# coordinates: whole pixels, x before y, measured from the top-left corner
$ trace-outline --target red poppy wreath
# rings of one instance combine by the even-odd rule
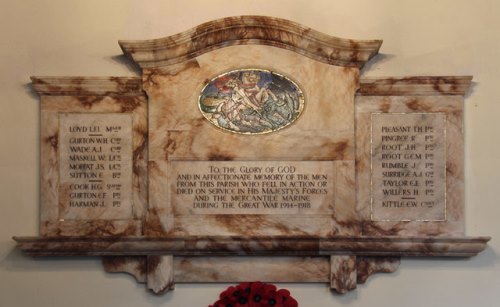
[[[213,304],[208,307],[262,307],[266,306],[283,307],[297,307],[298,305],[297,301],[291,296],[289,291],[285,289],[277,289],[276,285],[259,282],[245,282],[235,286],[231,286],[221,293],[218,300]]]

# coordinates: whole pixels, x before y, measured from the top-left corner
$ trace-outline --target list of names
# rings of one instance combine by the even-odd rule
[[[60,178],[59,197],[60,219],[123,219],[130,218],[132,214],[131,192],[132,186],[132,117],[127,114],[118,114],[62,113],[59,118],[59,131],[60,135],[59,146],[60,155],[59,162]]]
[[[372,219],[377,220],[444,220],[445,214],[445,115],[441,113],[422,113],[400,114],[372,114]]]

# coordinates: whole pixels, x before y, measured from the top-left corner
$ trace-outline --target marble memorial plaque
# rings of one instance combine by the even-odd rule
[[[171,161],[170,166],[170,198],[175,214],[328,214],[333,212],[334,200],[334,162],[324,161],[268,161],[264,162],[248,161],[233,162],[229,161]]]
[[[59,214],[60,219],[121,219],[132,218],[132,146],[131,142],[132,132],[132,117],[128,114],[92,114],[60,113],[59,117],[60,133],[60,159]]]
[[[102,255],[118,257],[104,260],[107,271],[128,271],[156,293],[171,290],[175,282],[217,282],[241,279],[292,282],[327,282],[341,294],[353,289],[374,272],[394,272],[401,256],[470,256],[483,249],[488,238],[464,238],[463,100],[472,77],[438,77],[360,78],[360,68],[378,53],[382,40],[355,41],[328,36],[290,21],[262,16],[239,16],[213,21],[169,38],[144,41],[119,41],[124,54],[141,67],[140,77],[32,77],[34,88],[41,97],[41,181],[40,238],[20,240],[23,249],[34,255]]]
[[[445,147],[445,114],[441,113],[384,114],[380,113],[372,113],[372,138],[371,161],[372,175],[371,188],[372,220],[392,220],[432,221],[446,220],[446,190]]]

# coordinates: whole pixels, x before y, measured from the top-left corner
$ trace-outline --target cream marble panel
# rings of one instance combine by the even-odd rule
[[[144,230],[146,236],[163,236],[170,232],[173,226],[173,211],[168,202],[168,166],[170,164],[166,161],[149,161],[148,166],[149,176],[149,195],[148,210],[146,216],[146,221]]]
[[[83,220],[88,219],[105,219],[109,220],[118,219],[132,219],[132,118],[130,114],[112,113],[91,114],[71,113],[59,113],[59,217],[64,220],[69,219]]]
[[[370,235],[462,235],[464,231],[464,226],[463,153],[463,96],[451,95],[447,96],[356,96],[356,150],[357,162],[356,166],[357,190],[357,210],[366,222],[363,225],[363,234]],[[370,190],[371,173],[370,168],[370,151],[371,121],[372,113],[441,113],[446,115],[446,142],[445,146],[446,158],[446,221],[425,222],[421,221],[371,221]]]
[[[59,159],[58,140],[59,124],[57,112],[52,112],[47,105],[46,99],[42,98],[41,111],[41,118],[42,128],[40,131],[40,158],[41,162],[40,171],[40,232],[44,236],[44,230],[43,223],[45,222],[58,220],[59,206]]]
[[[42,95],[41,100],[41,117],[42,121],[41,134],[41,214],[40,231],[42,235],[90,235],[94,233],[114,235],[120,234],[125,235],[140,234],[142,230],[136,223],[141,220],[147,206],[147,171],[146,167],[147,159],[147,105],[145,97],[137,94],[129,96],[96,96],[87,94],[83,96]],[[133,161],[132,170],[132,215],[130,220],[111,220],[107,221],[90,219],[82,220],[80,224],[67,220],[59,221],[59,148],[60,144],[59,123],[59,113],[107,113],[130,114],[132,118],[132,157]]]
[[[147,233],[154,235],[164,235],[168,233],[187,235],[216,234],[295,235],[326,235],[359,233],[360,228],[353,223],[355,203],[354,184],[354,95],[358,85],[358,69],[327,65],[289,51],[267,46],[233,46],[212,51],[178,65],[144,69],[143,86],[149,96],[149,128],[150,194]],[[263,211],[255,216],[233,214],[210,216],[190,216],[190,212],[178,211],[185,206],[181,200],[173,215],[166,188],[169,184],[167,162],[175,160],[202,161],[212,160],[219,161],[285,161],[289,160],[350,161],[349,165],[343,166],[341,175],[336,174],[336,180],[342,183],[335,190],[340,196],[333,196],[337,206],[336,211],[312,216],[281,214],[266,216]],[[262,135],[241,135],[217,129],[204,118],[198,107],[198,97],[205,84],[214,77],[224,72],[242,68],[256,68],[267,69],[286,76],[298,84],[305,96],[305,107],[300,117],[291,125],[279,131]]]
[[[355,208],[355,200],[354,161],[348,161],[320,162],[328,165],[333,163],[332,176],[332,188],[333,211],[326,209],[316,213],[303,211],[284,212],[266,215],[271,212],[260,210],[249,215],[248,212],[240,212],[245,214],[211,212],[210,215],[198,214],[192,215],[191,211],[187,210],[189,202],[178,200],[174,203],[170,201],[168,187],[172,184],[168,178],[170,164],[179,163],[183,165],[191,163],[195,169],[199,168],[197,164],[208,164],[229,166],[235,164],[239,165],[245,162],[224,162],[154,161],[150,161],[150,177],[149,186],[150,190],[149,209],[145,231],[148,235],[159,236],[168,234],[177,235],[315,235],[327,236],[336,235],[351,235],[360,233],[361,226]],[[321,163],[313,161],[309,162],[294,162],[297,163]],[[275,164],[286,164],[286,162],[276,162]],[[267,165],[275,165],[268,160]],[[260,165],[258,161],[252,164]],[[315,202],[311,207],[316,206]]]
[[[203,216],[183,215],[173,216],[173,228],[171,234],[181,236],[189,235],[198,236],[209,235],[207,236],[229,235],[252,236],[299,236],[301,235],[326,237],[334,235],[337,230],[332,227],[332,220],[330,215],[209,215]]]
[[[329,282],[330,263],[326,257],[216,257],[174,257],[175,275],[175,282],[241,282],[257,280],[268,282]]]
[[[142,220],[135,219],[125,220],[66,220],[62,221],[58,220],[52,221],[46,221],[40,225],[43,230],[43,236],[51,236],[55,237],[62,236],[91,236],[95,237],[106,236],[118,236],[122,235],[133,236],[138,236],[142,234]]]
[[[190,130],[184,131],[168,131],[166,144],[163,148],[163,154],[165,158],[177,160],[233,160],[237,161],[244,160],[303,160],[348,160],[349,139],[354,132],[345,130],[334,134],[339,141],[332,141],[332,133],[328,131],[314,130],[290,132],[288,136],[284,137],[278,134],[273,134],[254,136],[230,134],[224,137],[231,146],[222,146],[219,141],[213,142],[222,132],[212,127],[202,133],[194,133]],[[311,147],[306,154],[301,153],[305,147]],[[236,152],[235,148],[245,148],[240,152]],[[250,141],[256,146],[247,146]],[[289,127],[282,130],[293,129]],[[290,149],[285,151],[284,147]]]
[[[335,187],[335,202],[336,204],[334,213],[331,218],[334,226],[334,233],[341,235],[352,235],[360,233],[359,217],[356,211],[356,195],[352,192],[356,190],[355,178],[355,161],[342,161],[337,163],[336,174],[337,179],[336,182],[338,183]]]
[[[200,159],[217,159],[222,156],[227,159],[252,158],[256,160],[263,159],[280,159],[284,156],[290,156],[292,148],[295,159],[354,159],[354,148],[353,97],[357,86],[358,72],[356,68],[337,67],[318,62],[289,51],[267,46],[234,46],[213,51],[178,66],[159,69],[144,69],[144,88],[147,92],[150,100],[150,160],[163,160],[170,156],[180,156],[176,151],[188,146],[187,155]],[[212,78],[223,72],[241,68],[252,67],[267,69],[283,74],[296,82],[305,94],[305,108],[299,119],[287,128],[271,134],[255,136],[239,135],[222,131],[214,127],[204,118],[198,108],[198,96],[204,85]],[[183,146],[179,146],[179,138],[170,138],[170,132],[178,133],[178,131],[190,131],[182,136]]]
[[[371,198],[372,220],[385,221],[389,220],[394,221],[444,221],[446,217],[446,179],[445,167],[446,117],[444,113],[373,113],[371,119]]]
[[[332,213],[335,206],[335,190],[340,181],[345,181],[346,177],[336,178],[335,162],[319,161],[237,161],[171,161],[169,168],[169,202],[176,215],[251,214],[291,214],[295,215],[326,214]]]

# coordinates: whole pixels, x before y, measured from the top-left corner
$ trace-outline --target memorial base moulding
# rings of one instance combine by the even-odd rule
[[[360,78],[360,68],[378,53],[382,40],[351,40],[332,37],[287,20],[267,17],[243,16],[212,21],[174,36],[153,40],[119,42],[124,54],[142,68],[142,77],[32,77],[33,86],[41,98],[41,212],[39,237],[14,237],[21,249],[32,256],[102,256],[106,272],[128,272],[155,293],[171,290],[177,282],[233,282],[259,280],[270,282],[324,282],[341,294],[351,290],[376,272],[395,272],[401,257],[470,257],[485,249],[488,237],[466,237],[464,231],[463,105],[472,77],[436,77]]]

